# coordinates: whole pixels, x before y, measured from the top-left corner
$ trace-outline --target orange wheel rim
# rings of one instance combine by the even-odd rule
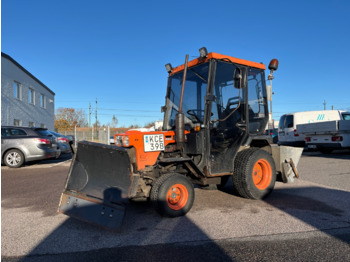
[[[184,185],[180,184],[174,184],[169,190],[167,194],[167,203],[170,208],[174,210],[179,210],[183,208],[186,204],[188,200],[188,191],[186,187]]]
[[[263,190],[267,188],[270,184],[272,177],[272,170],[270,165],[268,161],[264,159],[259,159],[255,164],[253,168],[252,177],[253,177],[253,181],[255,185],[258,189]]]

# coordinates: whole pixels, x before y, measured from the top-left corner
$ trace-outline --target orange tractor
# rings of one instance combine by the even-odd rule
[[[114,136],[116,146],[112,146],[83,141],[78,143],[77,153],[74,158],[69,173],[65,189],[62,195],[59,207],[59,212],[111,229],[118,229],[121,225],[127,202],[134,199],[150,199],[155,209],[163,216],[175,217],[184,215],[191,209],[195,196],[194,185],[201,187],[223,187],[232,176],[233,186],[242,197],[253,199],[262,199],[271,193],[277,180],[290,183],[298,174],[296,167],[303,149],[280,146],[271,143],[269,137],[263,135],[269,120],[268,101],[271,101],[271,86],[266,85],[265,64],[248,61],[215,53],[208,53],[205,48],[201,48],[199,58],[190,61],[186,55],[185,64],[174,68],[169,64],[165,65],[169,74],[165,106],[161,107],[164,114],[163,128],[159,131],[147,132],[132,130]],[[273,80],[273,72],[278,68],[278,61],[274,58],[269,65],[270,72],[268,79]]]

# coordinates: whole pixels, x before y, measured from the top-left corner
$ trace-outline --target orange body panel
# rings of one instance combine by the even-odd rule
[[[188,62],[188,67],[191,67],[207,61],[211,59],[227,59],[234,63],[261,69],[265,70],[266,68],[264,64],[259,63],[233,57],[211,52],[208,55],[205,59],[201,59],[199,58],[192,60]],[[177,66],[179,67],[174,68],[170,75],[174,74],[183,70],[184,70],[184,65]]]
[[[140,170],[144,169],[147,166],[151,166],[155,164],[158,157],[161,151],[145,152],[143,139],[144,135],[148,135],[163,134],[164,136],[164,146],[165,148],[168,144],[175,143],[175,132],[173,131],[163,131],[143,132],[135,130],[130,130],[123,134],[117,134],[114,136],[128,136],[129,140],[129,146],[127,147],[134,147],[136,151],[136,155],[137,169]]]

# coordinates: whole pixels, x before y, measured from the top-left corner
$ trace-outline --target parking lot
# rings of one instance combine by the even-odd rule
[[[276,262],[284,252],[290,261],[298,256],[292,246],[299,246],[301,250],[318,250],[318,255],[326,261],[333,257],[344,259],[350,257],[350,152],[338,152],[328,155],[323,155],[317,152],[305,152],[302,157],[298,167],[301,177],[292,184],[277,183],[274,191],[265,201],[256,201],[241,198],[235,195],[229,183],[223,191],[195,189],[196,197],[192,210],[185,217],[171,218],[160,217],[147,202],[133,203],[128,207],[121,232],[117,233],[106,231],[57,213],[59,198],[63,188],[71,160],[67,157],[58,161],[49,161],[16,169],[2,168],[2,258],[11,261],[17,257],[23,257],[31,261],[45,261],[49,258],[57,261],[73,254],[80,254],[80,262],[90,251],[103,252],[102,258],[107,258],[111,255],[108,250],[119,250],[119,255],[128,250],[133,250],[138,247],[137,252],[146,252],[141,249],[149,246],[148,252],[158,250],[156,245],[173,245],[173,248],[162,246],[170,254],[175,252],[174,260],[181,260],[176,251],[180,244],[182,250],[186,251],[188,247],[207,247],[206,251],[193,258],[199,258],[205,254],[209,260],[214,253],[213,259],[225,260],[256,261],[261,260],[262,256],[267,256]],[[237,246],[249,242],[252,247],[264,243],[266,250],[249,257]],[[269,254],[262,253],[275,250],[274,244],[279,246],[279,253]],[[137,260],[137,256],[133,258],[126,255],[125,259]],[[152,261],[152,252],[151,257],[143,260]],[[238,250],[231,251],[234,245]],[[312,251],[311,258],[315,258]],[[191,248],[189,256],[193,253]],[[325,250],[325,246],[331,250]]]

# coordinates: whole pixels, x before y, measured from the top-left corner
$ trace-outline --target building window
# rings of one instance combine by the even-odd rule
[[[35,127],[35,122],[29,122],[28,126],[31,127]]]
[[[46,125],[42,123],[40,125],[41,128],[46,128]]]
[[[29,87],[28,101],[29,103],[34,105],[35,103],[35,93],[34,89],[30,88]]]
[[[45,108],[46,108],[46,99],[44,95],[42,94],[40,94],[40,107]]]
[[[14,119],[14,126],[21,126],[22,125],[22,121],[17,119]]]
[[[22,92],[20,83],[19,83],[15,81],[13,85],[14,91],[14,98],[21,100]]]

